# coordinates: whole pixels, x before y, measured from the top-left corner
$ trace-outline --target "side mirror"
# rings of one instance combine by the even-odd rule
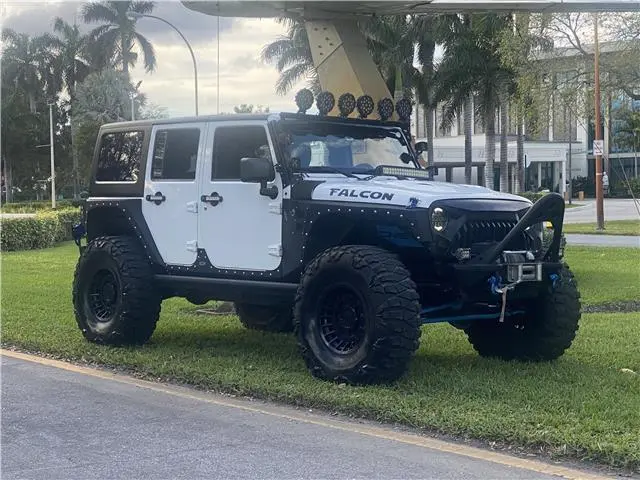
[[[275,178],[275,171],[272,162],[266,158],[241,158],[240,175],[242,182],[253,183],[264,183],[271,181]]]
[[[419,155],[424,152],[427,151],[428,147],[428,143],[426,141],[416,142],[415,147],[416,153]]]
[[[240,166],[240,178],[242,182],[253,183],[260,183],[260,195],[266,196],[274,200],[278,195],[278,187],[274,185],[270,186],[267,186],[267,182],[275,180],[275,170],[271,160],[264,158],[242,158]]]

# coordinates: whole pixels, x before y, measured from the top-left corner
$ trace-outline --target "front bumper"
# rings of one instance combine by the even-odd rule
[[[526,284],[546,282],[554,276],[562,267],[560,251],[561,247],[562,227],[565,206],[563,197],[558,194],[550,193],[536,202],[500,241],[488,247],[465,262],[451,264],[456,282],[461,288],[469,290],[487,282],[491,278],[498,279],[505,284]],[[553,237],[549,245],[536,252],[524,251],[513,252],[508,250],[508,246],[516,239],[524,233],[527,228],[545,222],[549,222],[553,229]]]

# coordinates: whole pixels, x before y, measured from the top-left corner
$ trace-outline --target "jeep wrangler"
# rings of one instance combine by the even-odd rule
[[[109,345],[145,344],[155,331],[163,299],[180,296],[197,305],[213,300],[232,302],[243,325],[254,329],[295,333],[300,352],[314,377],[353,384],[390,383],[403,375],[417,349],[423,324],[445,322],[464,331],[478,354],[507,360],[546,361],[558,358],[573,343],[582,309],[575,280],[562,258],[562,225],[565,205],[562,196],[551,193],[536,202],[479,186],[434,182],[431,169],[422,168],[419,158],[426,144],[411,144],[406,113],[399,121],[389,121],[389,102],[377,106],[381,119],[366,119],[371,102],[357,101],[361,119],[347,117],[356,105],[340,97],[340,116],[327,116],[332,99],[317,97],[320,115],[307,114],[308,105],[297,113],[215,116],[123,122],[101,126],[95,148],[89,192],[83,204],[83,221],[73,228],[80,255],[73,282],[73,304],[78,326],[88,341]],[[398,102],[398,114],[408,109]]]

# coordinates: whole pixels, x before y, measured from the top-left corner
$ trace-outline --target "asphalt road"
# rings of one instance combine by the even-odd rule
[[[471,479],[529,479],[574,478],[598,478],[559,466],[504,455],[374,426],[363,422],[349,422],[293,409],[235,399],[68,366],[52,366],[17,358],[8,351],[2,357],[2,479],[133,479],[224,478],[279,479],[300,478]]]

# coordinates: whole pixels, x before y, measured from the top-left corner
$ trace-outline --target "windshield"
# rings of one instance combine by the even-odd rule
[[[411,167],[417,166],[404,136],[399,128],[322,123],[311,123],[284,125],[285,137],[285,152],[290,160],[298,159],[300,170],[310,171],[328,169],[355,172],[368,172],[381,165]]]

